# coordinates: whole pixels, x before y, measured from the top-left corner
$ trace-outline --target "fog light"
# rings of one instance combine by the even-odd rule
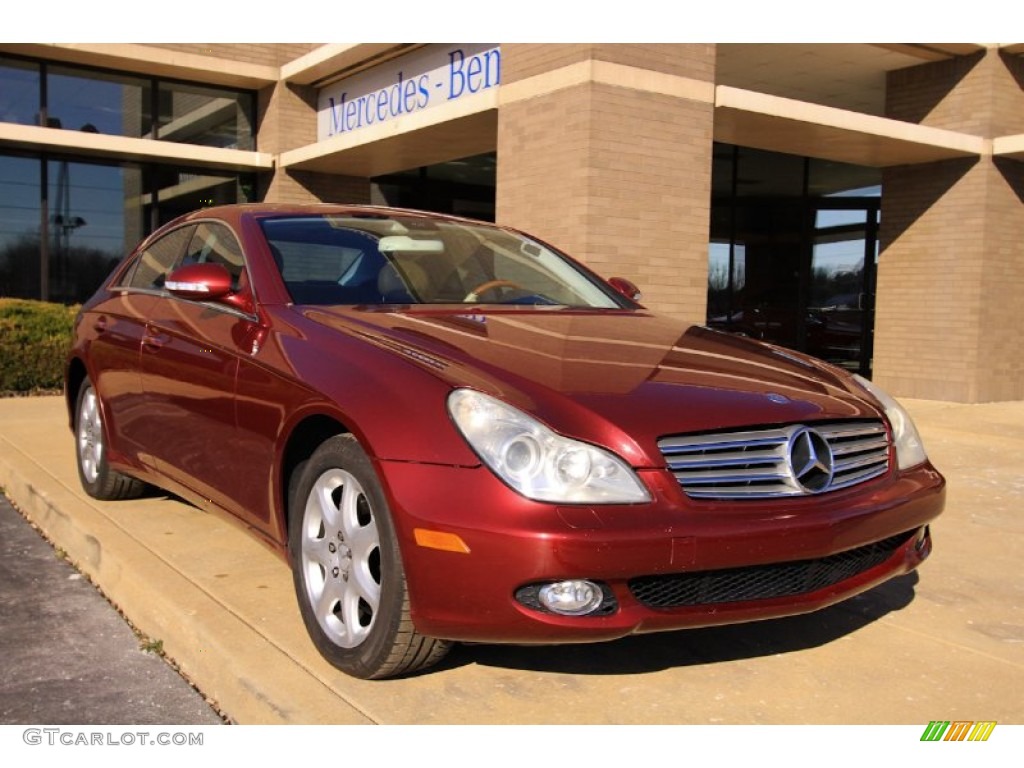
[[[576,616],[590,613],[596,610],[601,606],[603,599],[603,592],[597,584],[584,580],[569,580],[546,585],[539,590],[538,597],[541,604],[547,609],[554,613]]]

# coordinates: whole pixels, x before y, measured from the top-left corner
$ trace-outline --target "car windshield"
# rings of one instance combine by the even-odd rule
[[[486,225],[424,218],[366,214],[358,215],[307,215],[262,219],[261,228],[292,299],[297,304],[331,305],[346,304],[495,304],[611,308],[625,306],[611,290],[550,249],[522,235]]]

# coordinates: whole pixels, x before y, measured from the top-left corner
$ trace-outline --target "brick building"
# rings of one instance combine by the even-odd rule
[[[158,44],[2,44],[0,48],[0,294],[76,302],[90,294],[111,264],[153,228],[194,207],[245,200],[368,202],[448,211],[521,227],[559,246],[607,275],[623,275],[640,285],[651,308],[798,349],[872,376],[896,395],[967,402],[1024,399],[1024,337],[1011,311],[1024,283],[1024,44]]]

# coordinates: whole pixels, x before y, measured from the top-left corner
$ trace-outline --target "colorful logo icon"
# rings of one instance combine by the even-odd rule
[[[920,741],[987,741],[992,733],[997,723],[996,721],[930,721],[921,737]]]

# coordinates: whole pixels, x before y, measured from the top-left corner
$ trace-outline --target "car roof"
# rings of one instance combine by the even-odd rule
[[[247,217],[260,218],[283,216],[321,215],[397,217],[411,217],[442,221],[460,222],[490,226],[498,226],[491,223],[457,216],[426,211],[385,206],[352,204],[322,203],[243,203],[202,208],[183,215],[175,220],[174,224],[205,218],[216,218],[237,222]]]

